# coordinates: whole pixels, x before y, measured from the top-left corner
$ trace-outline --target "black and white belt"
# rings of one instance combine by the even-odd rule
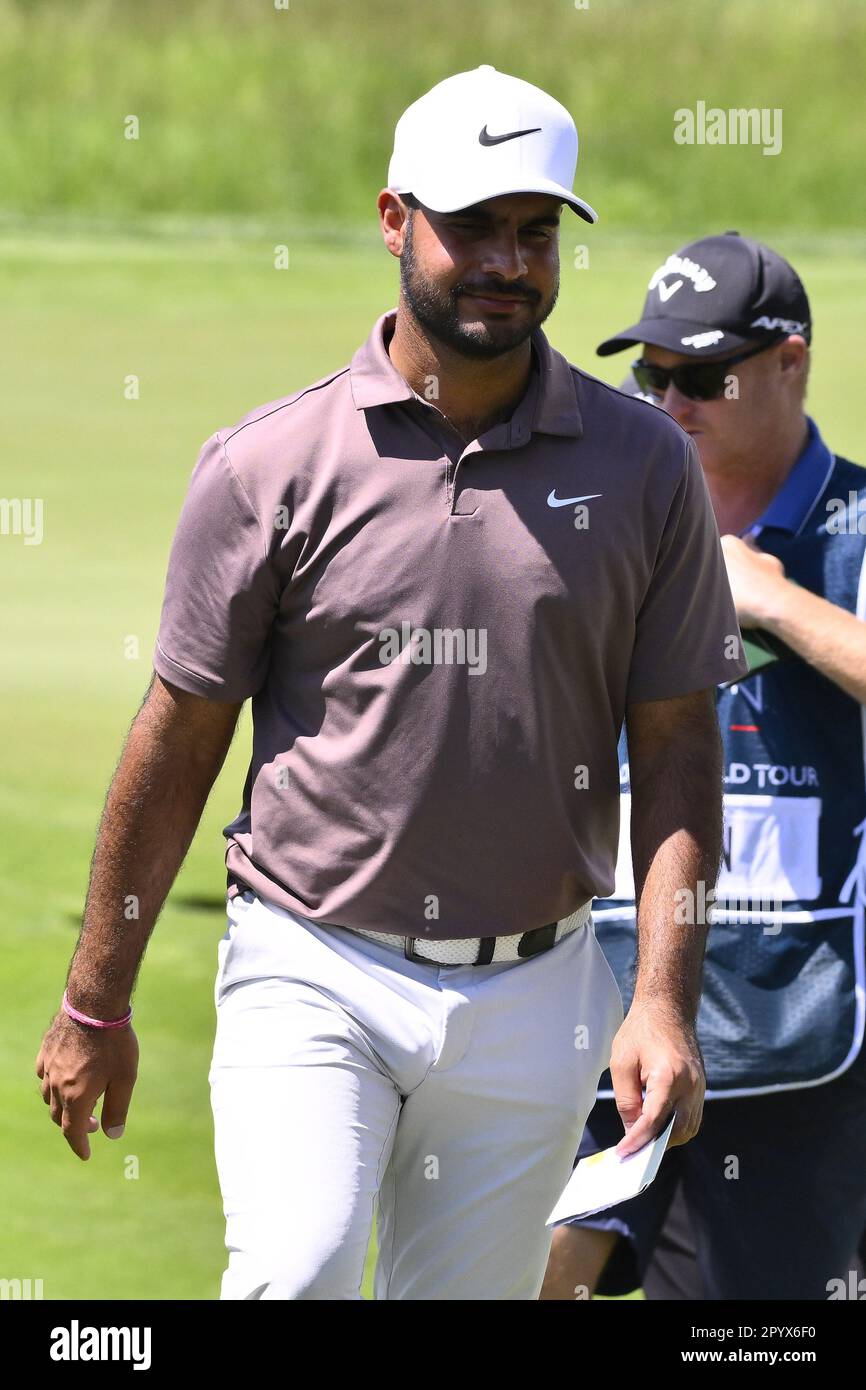
[[[564,919],[529,931],[510,935],[436,940],[355,928],[344,928],[369,939],[401,951],[407,959],[433,964],[478,966],[525,959],[549,950],[565,937],[588,922],[591,915],[591,900]]]

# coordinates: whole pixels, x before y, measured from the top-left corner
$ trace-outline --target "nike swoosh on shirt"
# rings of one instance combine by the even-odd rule
[[[550,492],[547,501],[548,506],[552,507],[556,507],[578,503],[583,501],[602,496],[602,494],[591,494],[579,497],[560,499],[555,496],[555,489]]]
[[[537,133],[541,128],[532,128],[524,130],[520,130],[496,136],[489,135],[486,124],[485,124],[480,133],[478,138],[481,145],[486,146],[492,146],[515,139],[530,133]]]

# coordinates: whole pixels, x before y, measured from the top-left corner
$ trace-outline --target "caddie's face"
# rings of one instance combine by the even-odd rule
[[[704,468],[711,471],[739,466],[748,467],[771,451],[780,429],[786,425],[788,412],[801,409],[796,377],[802,367],[803,353],[792,338],[744,361],[734,364],[726,375],[725,395],[713,400],[693,400],[681,394],[672,381],[657,402],[695,439]],[[646,361],[667,368],[699,360],[692,356],[645,344],[641,354]],[[738,355],[730,351],[699,359],[703,361],[723,362],[726,357]],[[796,343],[806,347],[801,338]]]
[[[507,194],[452,213],[437,213],[423,206],[417,210],[406,233],[400,256],[401,285],[405,299],[416,318],[430,333],[467,357],[494,358],[520,345],[551,314],[559,291],[559,229],[562,201],[547,194]]]

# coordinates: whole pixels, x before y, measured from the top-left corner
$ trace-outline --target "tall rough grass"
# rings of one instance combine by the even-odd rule
[[[153,215],[247,218],[342,227],[369,220],[374,197],[385,181],[394,123],[404,107],[443,76],[487,62],[546,87],[574,112],[582,140],[577,187],[598,209],[606,227],[664,231],[699,225],[858,229],[866,228],[866,180],[864,176],[866,4],[853,0],[591,0],[586,10],[558,0],[290,0],[287,11],[263,0],[0,0],[0,212],[17,217],[57,214],[134,220]],[[755,147],[680,147],[673,142],[674,111],[702,100],[713,106],[782,108],[783,152],[771,158]],[[124,119],[138,116],[140,139],[124,139]]]

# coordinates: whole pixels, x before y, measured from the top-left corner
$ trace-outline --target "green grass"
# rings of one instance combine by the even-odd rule
[[[0,240],[0,293],[4,307],[5,430],[0,495],[45,498],[45,543],[26,548],[17,537],[0,537],[0,588],[8,597],[0,613],[3,768],[1,787],[4,969],[0,1013],[0,1274],[44,1279],[45,1298],[214,1298],[223,1264],[223,1224],[213,1158],[207,1075],[213,1025],[212,985],[222,921],[222,828],[237,810],[250,733],[246,716],[188,859],[152,940],[135,1003],[143,1063],[126,1134],[117,1145],[96,1135],[89,1165],[70,1153],[42,1103],[32,1068],[42,1035],[59,1001],[76,934],[98,813],[124,734],[148,681],[167,553],[177,513],[200,444],[215,428],[346,363],[380,312],[396,302],[396,265],[370,232],[349,245],[292,239],[290,271],[276,272],[265,240],[136,238],[100,240],[70,233]],[[817,327],[810,404],[830,445],[863,460],[858,347],[866,300],[866,264],[857,243],[785,239],[779,248],[794,258],[812,295]],[[565,240],[562,297],[546,331],[570,359],[617,381],[627,359],[594,359],[594,342],[635,318],[650,272],[675,242],[624,241],[591,232],[591,269],[576,272]],[[124,377],[140,377],[140,400],[124,400]],[[123,655],[129,635],[140,641],[137,660]],[[138,1159],[138,1177],[124,1176],[129,1154]]]
[[[581,137],[579,186],[610,228],[653,227],[682,234],[691,227],[730,226],[731,210],[754,225],[861,228],[866,222],[866,184],[862,176],[862,75],[866,61],[866,7],[858,0],[726,0],[724,5],[677,0],[594,0],[582,11],[570,0],[504,3],[500,0],[437,0],[434,6],[402,0],[292,0],[288,10],[275,10],[272,0],[75,0],[0,0],[0,206],[15,215],[69,211],[113,217],[172,211],[193,216],[232,214],[266,219],[276,239],[313,220],[324,228],[363,217],[372,193],[385,183],[394,124],[405,107],[446,76],[487,62],[548,89],[574,113]],[[783,110],[783,150],[772,158],[753,147],[680,147],[673,144],[674,112],[702,100],[710,106]],[[139,139],[123,137],[129,115],[139,120]]]

